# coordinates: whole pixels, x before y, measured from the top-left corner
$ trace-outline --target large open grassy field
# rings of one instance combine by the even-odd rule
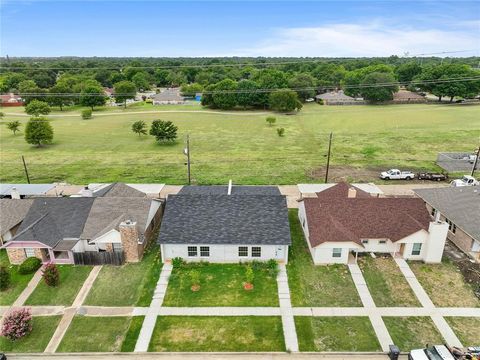
[[[478,144],[480,133],[480,107],[459,105],[404,105],[332,107],[307,104],[301,112],[295,115],[276,115],[277,123],[271,127],[265,122],[266,112],[225,112],[209,111],[193,105],[175,106],[137,106],[123,110],[119,108],[96,111],[92,120],[81,120],[78,109],[63,112],[55,111],[50,116],[55,132],[54,144],[40,148],[31,147],[24,141],[23,132],[14,136],[4,125],[0,126],[1,162],[0,182],[26,182],[20,156],[25,155],[32,182],[66,181],[70,183],[125,181],[130,182],[164,182],[172,184],[186,183],[185,157],[182,153],[186,134],[190,134],[193,182],[200,184],[226,183],[230,177],[235,183],[252,184],[281,184],[319,181],[323,180],[329,132],[334,133],[330,176],[332,180],[345,176],[347,180],[374,180],[379,170],[394,167],[414,170],[423,169],[437,169],[435,161],[438,151],[472,151]],[[171,120],[179,127],[178,140],[175,144],[157,144],[152,136],[139,137],[131,132],[131,124],[137,120],[144,120],[149,125],[153,119]],[[24,125],[28,119],[19,109],[5,108],[3,123],[17,119]],[[285,128],[285,136],[280,138],[275,130],[280,127]]]

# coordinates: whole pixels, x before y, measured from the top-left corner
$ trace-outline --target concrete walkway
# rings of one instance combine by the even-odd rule
[[[28,298],[33,292],[41,280],[42,278],[43,266],[36,271],[36,272],[26,287],[15,301],[12,306],[15,307],[23,306],[25,302]]]
[[[358,293],[364,306],[365,310],[370,310],[369,318],[381,347],[383,351],[388,351],[393,342],[380,313],[378,312],[373,299],[369,291],[361,270],[357,264],[349,264],[348,267],[355,285]]]
[[[156,322],[158,316],[166,293],[169,278],[173,268],[171,264],[164,264],[154,292],[153,298],[145,316],[134,351],[137,352],[144,352],[148,351],[148,347],[151,339]]]
[[[103,266],[94,266],[89,275],[82,286],[73,303],[71,307],[65,309],[64,314],[61,320],[47,346],[44,352],[49,353],[54,353],[57,349],[70,325],[74,317],[77,313],[78,308],[82,305],[100,271]]]
[[[299,348],[295,324],[291,302],[287,275],[286,268],[285,264],[279,264],[279,272],[277,276],[277,281],[278,293],[282,323],[285,343],[286,350],[290,352],[298,352]]]

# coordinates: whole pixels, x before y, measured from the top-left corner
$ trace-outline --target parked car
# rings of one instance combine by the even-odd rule
[[[391,169],[389,170],[381,173],[380,176],[381,179],[390,180],[411,180],[415,178],[415,174],[413,172],[409,171],[401,171],[397,169]]]
[[[436,346],[429,347],[425,349],[419,349],[411,350],[408,356],[408,360],[454,360],[456,359],[448,348],[444,345],[434,345]]]
[[[457,179],[453,180],[450,184],[452,187],[471,186],[478,186],[480,183],[473,177],[469,175],[464,175],[461,179]]]
[[[437,173],[425,172],[421,172],[416,175],[419,180],[423,180],[440,181],[444,181],[448,179],[448,175],[443,173]]]

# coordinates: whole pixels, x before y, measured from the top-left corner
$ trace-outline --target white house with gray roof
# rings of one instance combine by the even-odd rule
[[[442,188],[420,189],[414,190],[416,194],[424,200],[430,212],[432,217],[445,221],[449,224],[448,239],[452,241],[457,247],[477,262],[480,262],[480,188],[474,186],[472,187],[448,187]]]
[[[277,187],[260,186],[186,186],[176,195],[169,195],[166,205],[158,239],[161,248],[162,260],[166,262],[178,257],[190,262],[199,261],[205,261],[217,263],[230,263],[245,262],[254,260],[265,261],[271,259],[284,263],[288,263],[288,250],[291,243],[287,204],[285,196],[281,195]]]

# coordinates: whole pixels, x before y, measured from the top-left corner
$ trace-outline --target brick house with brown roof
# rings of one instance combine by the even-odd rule
[[[313,260],[315,264],[346,263],[360,252],[387,253],[407,259],[420,260],[431,263],[440,262],[442,257],[448,226],[445,222],[436,222],[431,220],[428,210],[421,199],[411,198],[382,198],[374,197],[358,188],[345,183],[340,183],[317,194],[317,198],[304,198],[299,205],[299,217]]]

